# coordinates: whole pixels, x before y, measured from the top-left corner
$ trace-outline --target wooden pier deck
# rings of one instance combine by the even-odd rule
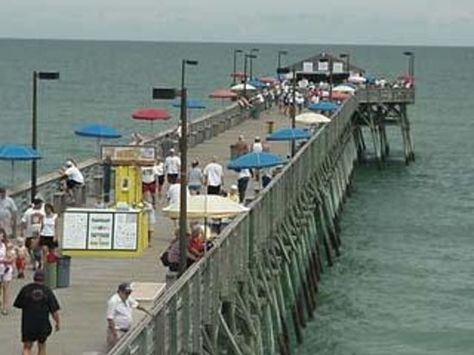
[[[132,259],[104,258],[73,258],[71,266],[71,287],[63,289],[57,289],[55,293],[61,302],[61,330],[51,336],[48,342],[48,355],[89,355],[106,353],[105,343],[106,321],[105,316],[107,299],[116,291],[117,284],[124,281],[165,282],[165,271],[158,259],[161,252],[167,245],[174,228],[173,222],[161,216],[160,210],[164,205],[162,201],[157,211],[157,221],[152,245],[141,257]],[[289,119],[277,113],[277,109],[262,113],[258,120],[249,119],[209,140],[190,149],[189,158],[199,158],[202,168],[214,155],[225,166],[229,159],[230,153],[229,145],[234,142],[241,133],[250,144],[255,136],[265,137],[267,129],[266,120],[271,119],[275,121],[275,128],[289,126]],[[21,311],[12,308],[8,316],[0,316],[0,332],[1,354],[17,354],[21,353],[20,332]],[[271,143],[271,151],[286,156],[289,151],[289,143]],[[22,286],[31,279],[32,273],[30,270],[25,281],[14,279],[12,285],[12,298],[14,298]],[[236,173],[225,169],[225,188],[236,182]],[[136,322],[144,315],[137,313]],[[252,190],[249,185],[248,194],[252,196]],[[152,305],[144,303],[145,307]]]

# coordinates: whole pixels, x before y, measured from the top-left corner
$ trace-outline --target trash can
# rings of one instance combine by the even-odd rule
[[[69,256],[60,256],[57,260],[57,287],[60,288],[64,288],[69,287],[70,283],[70,271],[71,257]]]
[[[45,285],[53,289],[57,287],[57,263],[55,262],[46,262],[44,266],[45,278]]]
[[[250,117],[253,119],[258,119],[259,117],[259,111],[255,104],[254,106],[251,107],[250,112]]]
[[[270,121],[266,121],[267,127],[267,132],[268,134],[272,134],[274,129],[274,123],[276,123],[272,120],[268,120]]]

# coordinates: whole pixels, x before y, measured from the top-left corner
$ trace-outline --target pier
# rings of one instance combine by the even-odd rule
[[[305,324],[311,320],[317,305],[318,284],[326,269],[332,266],[340,254],[341,240],[339,223],[345,200],[350,195],[352,173],[358,158],[362,159],[367,151],[366,136],[372,138],[374,155],[379,163],[387,159],[389,151],[386,126],[400,125],[404,146],[404,158],[407,163],[415,159],[406,106],[415,102],[414,88],[367,88],[359,90],[331,115],[331,122],[326,124],[304,145],[264,190],[257,194],[249,206],[250,211],[234,219],[220,234],[209,252],[194,264],[155,301],[147,305],[153,315],[139,318],[135,327],[110,351],[109,355],[180,354],[295,354],[295,347],[303,341]],[[165,282],[166,271],[159,263],[158,256],[167,244],[173,228],[172,223],[160,216],[155,229],[157,235],[150,249],[141,257],[129,262],[113,259],[73,259],[71,288],[57,291],[63,307],[63,331],[52,337],[49,346],[53,354],[92,354],[104,352],[105,323],[105,303],[121,280]],[[267,129],[266,121],[270,119],[279,127],[288,127],[289,120],[274,109],[263,113],[258,120],[250,119],[248,111],[236,105],[196,121],[191,125],[189,138],[192,148],[188,156],[198,156],[205,160],[216,154],[223,165],[229,160],[229,145],[241,133],[249,139],[256,135],[264,136]],[[11,311],[9,324],[0,323],[1,339],[13,354],[18,348],[19,311]],[[52,175],[39,180],[38,189],[49,201],[55,198],[57,177]],[[101,170],[97,160],[90,160],[81,165],[93,195],[94,182]],[[29,202],[29,187],[25,185],[16,189],[12,194],[21,209]],[[285,155],[289,152],[287,144],[272,144],[272,151]],[[235,174],[227,171],[226,180],[235,180]],[[153,141],[159,144],[160,136]]]

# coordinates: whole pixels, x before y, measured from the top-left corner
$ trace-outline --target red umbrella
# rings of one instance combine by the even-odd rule
[[[171,118],[171,114],[167,111],[163,109],[156,109],[150,108],[152,109],[141,109],[136,111],[132,114],[132,118],[134,119],[141,120],[153,121],[160,120],[167,120]]]
[[[268,77],[263,77],[259,78],[259,82],[260,81],[264,83],[274,84],[279,82],[279,80],[273,77],[267,76]]]
[[[243,72],[235,72],[230,74],[231,77],[242,78],[246,76]]]
[[[339,101],[343,101],[349,98],[351,95],[347,93],[334,91],[333,90],[331,99],[334,100]]]
[[[211,98],[226,99],[230,99],[238,97],[236,96],[238,95],[234,92],[228,89],[219,89],[209,94],[209,97]]]

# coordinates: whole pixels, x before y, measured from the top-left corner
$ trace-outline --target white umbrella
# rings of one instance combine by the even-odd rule
[[[242,83],[231,87],[231,90],[234,91],[243,91],[244,89],[244,84]],[[257,89],[253,86],[249,84],[247,84],[246,83],[245,88],[247,91],[253,91]]]
[[[349,82],[356,84],[362,84],[366,82],[366,79],[364,77],[360,76],[351,76],[346,80]]]
[[[328,117],[324,116],[324,115],[311,112],[305,112],[307,113],[300,114],[295,117],[295,121],[302,124],[311,125],[322,123],[327,123],[331,121]]]
[[[351,86],[347,85],[338,85],[331,90],[335,92],[340,92],[353,93],[357,90]]]
[[[217,195],[197,195],[188,197],[187,202],[187,217],[191,219],[208,218],[229,218],[245,212],[249,210],[248,208],[234,202],[227,198]],[[178,218],[180,209],[179,207],[179,203],[174,203],[162,209],[165,215],[171,218]]]

